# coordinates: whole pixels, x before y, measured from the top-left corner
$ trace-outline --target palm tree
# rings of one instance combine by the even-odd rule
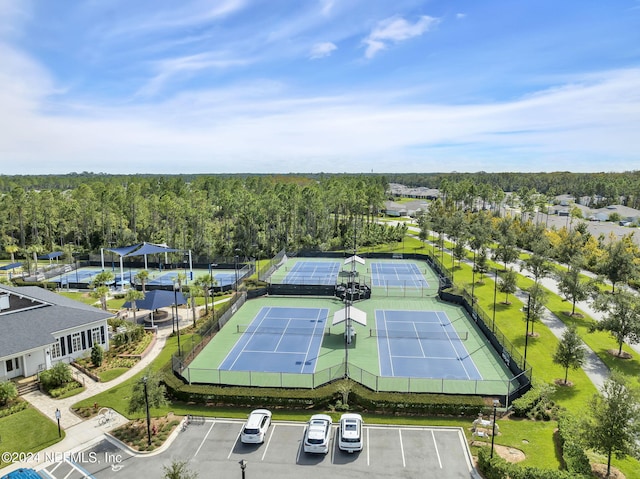
[[[137,320],[136,313],[137,309],[136,301],[145,299],[145,293],[134,288],[129,288],[125,295],[125,300],[131,303],[131,308],[133,312],[134,321],[137,325]]]
[[[141,270],[135,275],[135,279],[140,282],[142,288],[142,292],[146,294],[146,283],[149,277],[149,272],[146,270]]]

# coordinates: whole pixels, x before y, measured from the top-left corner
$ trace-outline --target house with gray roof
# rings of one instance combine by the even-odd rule
[[[107,319],[113,317],[113,314],[73,300],[36,286],[18,287],[0,285],[0,381],[22,376],[31,376],[61,361],[68,362],[89,352],[94,344],[100,344],[106,351],[109,346],[108,328]]]

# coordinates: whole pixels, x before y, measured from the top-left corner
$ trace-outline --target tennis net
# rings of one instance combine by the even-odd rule
[[[315,336],[328,336],[331,332],[330,327],[318,328],[300,328],[292,327],[284,328],[266,327],[262,326],[258,327],[249,325],[238,324],[237,327],[237,333],[260,334],[294,335]]]
[[[428,332],[414,331],[392,330],[372,328],[370,331],[370,337],[397,338],[431,339],[432,340],[457,340],[464,341],[468,339],[468,332]]]

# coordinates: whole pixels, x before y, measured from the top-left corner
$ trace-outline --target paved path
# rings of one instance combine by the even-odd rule
[[[602,387],[606,379],[609,375],[609,369],[606,365],[597,355],[592,349],[585,345],[586,356],[583,369],[589,378],[598,389]],[[541,321],[559,340],[566,329],[566,325],[554,314],[549,310],[545,308]],[[581,301],[575,305],[595,320],[602,320],[602,313],[593,309],[589,303],[585,301]],[[562,297],[558,289],[557,283],[555,279],[547,277],[541,280],[542,285],[557,295]],[[517,290],[516,295],[525,305],[527,301],[527,293],[522,290]],[[510,264],[517,272],[520,268],[520,264]],[[635,350],[640,352],[640,344],[630,346]],[[409,231],[415,231],[419,232],[419,228],[413,227],[409,227]],[[472,260],[465,259],[465,263],[472,265]],[[448,254],[452,254],[450,250],[444,249]],[[553,355],[553,350],[548,352]]]
[[[148,354],[128,371],[117,378],[105,383],[97,382],[82,373],[74,374],[80,381],[84,382],[85,390],[80,394],[64,399],[54,399],[39,391],[31,392],[22,397],[45,415],[55,421],[55,410],[61,411],[60,424],[65,433],[65,439],[43,450],[39,456],[39,461],[34,461],[27,463],[15,463],[4,468],[0,469],[0,473],[4,475],[21,467],[34,467],[45,462],[47,456],[51,457],[51,453],[59,453],[79,451],[99,442],[105,438],[104,434],[128,422],[127,418],[112,410],[89,419],[83,419],[71,411],[71,406],[80,401],[89,398],[120,384],[142,371],[155,359],[165,346],[167,339],[172,332],[171,323],[157,330],[156,341]],[[191,326],[192,322],[191,309],[180,316],[179,323],[180,329]],[[230,297],[215,302],[219,304],[228,301]],[[166,442],[162,449],[170,445]]]

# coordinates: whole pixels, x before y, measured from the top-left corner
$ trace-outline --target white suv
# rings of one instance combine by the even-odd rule
[[[363,421],[360,414],[352,413],[344,413],[341,417],[339,425],[339,441],[338,445],[340,450],[351,453],[363,450],[363,438],[362,431]]]
[[[258,409],[251,412],[242,430],[240,439],[242,443],[263,443],[265,439],[266,433],[270,424],[272,414],[269,410],[263,409]]]
[[[329,452],[330,432],[331,434],[332,419],[330,416],[323,414],[316,414],[311,417],[306,428],[303,445],[303,449],[305,453],[317,453],[326,454]]]

